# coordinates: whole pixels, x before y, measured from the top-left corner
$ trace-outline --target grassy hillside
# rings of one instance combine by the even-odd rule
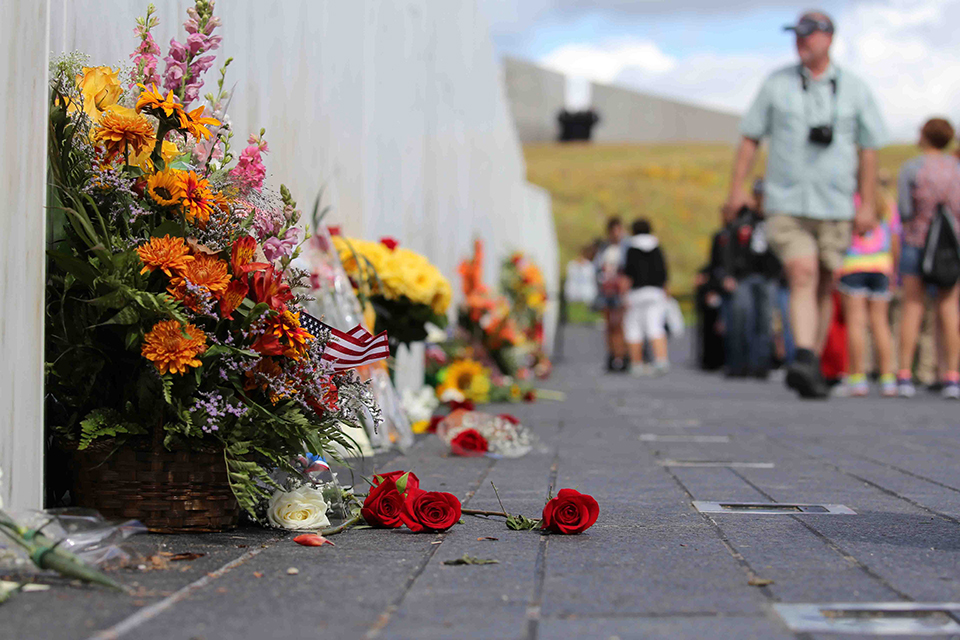
[[[694,273],[706,260],[711,236],[719,224],[719,209],[726,195],[733,152],[732,146],[713,144],[551,144],[529,144],[524,148],[528,171],[528,180],[547,189],[553,197],[553,209],[561,251],[561,264],[565,264],[585,244],[602,235],[606,219],[613,215],[620,215],[628,224],[635,217],[644,216],[650,219],[664,247],[671,271],[671,286],[675,293],[690,291]],[[895,175],[900,163],[917,152],[914,146],[905,145],[885,148],[881,153],[881,166]],[[762,172],[762,159],[757,171]]]

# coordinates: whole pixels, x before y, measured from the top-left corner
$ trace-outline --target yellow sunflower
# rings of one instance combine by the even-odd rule
[[[462,393],[466,399],[479,403],[488,402],[491,384],[489,370],[477,361],[468,359],[454,361],[447,369],[444,380],[435,392],[439,398],[449,389],[454,389]]]
[[[213,206],[218,204],[212,192],[208,181],[199,177],[194,171],[179,173],[178,180],[182,193],[181,200],[186,218],[189,222],[196,222],[203,226],[209,219]]]
[[[180,171],[172,170],[166,170],[153,174],[148,178],[146,190],[151,199],[158,204],[162,206],[172,206],[180,203],[183,196],[183,190],[179,178]]]
[[[178,320],[159,321],[146,335],[142,347],[142,354],[146,359],[150,360],[161,374],[172,373],[184,374],[191,367],[199,367],[203,363],[196,357],[206,351],[206,335],[196,326],[188,324],[183,328]]]
[[[190,254],[189,248],[183,238],[166,235],[161,238],[153,238],[136,250],[144,266],[141,270],[140,274],[160,268],[169,278],[186,269],[187,265],[195,259]]]
[[[93,134],[94,141],[104,144],[109,154],[120,154],[126,156],[128,152],[134,156],[138,155],[145,149],[152,149],[156,141],[153,126],[147,118],[137,113],[132,109],[118,105],[112,105],[104,111],[96,129]]]

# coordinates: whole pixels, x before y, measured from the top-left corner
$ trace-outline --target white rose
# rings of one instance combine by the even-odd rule
[[[442,393],[440,397],[440,401],[445,403],[454,401],[459,402],[463,402],[465,398],[464,394],[457,389],[452,388],[448,388]]]
[[[294,530],[314,530],[329,526],[330,522],[326,514],[328,506],[324,499],[321,491],[309,485],[305,485],[295,490],[288,492],[276,491],[270,499],[267,514],[269,522],[275,527]]]

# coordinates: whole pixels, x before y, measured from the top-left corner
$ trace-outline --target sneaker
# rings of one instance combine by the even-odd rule
[[[635,363],[630,366],[630,374],[634,377],[644,377],[650,375],[650,370],[646,364],[642,363]]]
[[[957,400],[960,399],[960,383],[954,382],[948,382],[944,384],[940,395],[945,399]]]
[[[670,366],[669,362],[658,362],[653,365],[652,375],[655,377],[661,377],[667,374],[670,370]]]
[[[895,378],[886,379],[881,376],[880,385],[880,392],[882,397],[897,397],[898,393],[898,386]]]
[[[867,380],[864,379],[853,382],[846,380],[835,386],[831,391],[831,395],[835,397],[867,397],[869,394],[869,386]]]
[[[820,373],[818,364],[816,360],[810,362],[802,362],[796,361],[789,366],[786,377],[786,385],[797,392],[801,398],[810,399],[823,399],[828,397],[828,390]]]
[[[898,396],[904,398],[913,398],[916,394],[916,389],[911,378],[898,378],[897,382]]]

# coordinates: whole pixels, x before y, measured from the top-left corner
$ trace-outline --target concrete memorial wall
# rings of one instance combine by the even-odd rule
[[[738,138],[739,115],[696,106],[658,97],[617,86],[593,83],[591,87],[592,97],[592,108],[600,115],[600,120],[594,129],[592,139],[597,142],[713,142],[734,143]]]
[[[232,55],[226,86],[235,88],[229,112],[239,152],[249,134],[266,127],[268,186],[287,185],[307,213],[319,191],[332,210],[324,222],[341,225],[344,233],[374,239],[388,235],[427,255],[460,289],[455,267],[470,251],[474,236],[484,239],[487,249],[486,282],[496,285],[500,260],[516,248],[532,254],[543,268],[551,294],[558,292],[559,264],[549,197],[526,182],[523,156],[508,109],[488,29],[475,0],[351,0],[347,2],[221,0],[216,9],[223,22],[218,64]],[[0,427],[0,465],[5,470],[0,495],[21,505],[39,505],[41,421],[43,192],[47,50],[89,52],[92,64],[126,64],[137,42],[132,29],[148,3],[124,0],[8,0],[11,11],[2,23],[5,85],[16,99],[4,103],[6,143],[1,154],[6,197],[2,219],[4,275],[0,296],[4,305],[2,333],[5,360],[0,367],[0,399],[6,419]],[[187,1],[167,0],[158,4],[161,23],[153,35],[165,54],[171,36],[182,38]],[[207,73],[208,87],[215,81],[216,68]]]
[[[559,128],[557,116],[565,107],[565,89],[566,79],[564,75],[548,70],[526,61],[509,57],[503,57],[504,84],[510,108],[514,119],[519,137],[522,142],[551,142],[558,140]]]

